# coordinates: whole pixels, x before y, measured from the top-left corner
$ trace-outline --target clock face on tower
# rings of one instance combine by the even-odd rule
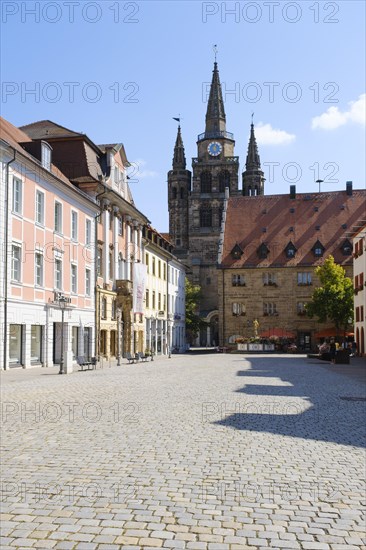
[[[207,148],[209,155],[213,156],[217,156],[221,153],[222,149],[222,147],[220,143],[216,142],[211,142],[208,146]]]

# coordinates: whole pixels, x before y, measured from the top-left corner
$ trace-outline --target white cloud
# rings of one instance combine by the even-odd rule
[[[129,169],[128,173],[131,181],[136,181],[144,179],[153,178],[157,177],[159,175],[158,172],[152,170],[148,170],[145,168],[147,163],[144,159],[138,159],[135,161],[131,162],[131,166]]]
[[[366,107],[366,94],[361,94],[357,100],[348,103],[349,109],[345,111],[341,111],[338,107],[333,106],[328,108],[326,112],[312,119],[312,129],[316,129],[318,128],[326,130],[332,130],[341,127],[349,122],[353,122],[358,124],[365,125],[366,115],[365,116]]]
[[[260,122],[255,126],[255,132],[256,138],[258,143],[262,145],[279,145],[288,144],[292,142],[296,139],[296,136],[287,132],[286,131],[272,128],[271,124],[267,123],[267,124]]]

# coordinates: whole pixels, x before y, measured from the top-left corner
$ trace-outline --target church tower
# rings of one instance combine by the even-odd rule
[[[222,215],[227,188],[230,196],[247,195],[264,195],[264,174],[261,169],[259,154],[252,122],[246,162],[246,168],[242,175],[243,189],[239,191],[238,187],[239,167],[239,157],[234,154],[235,143],[233,134],[226,130],[226,117],[218,66],[215,58],[205,120],[205,131],[197,137],[197,157],[192,159],[192,173],[186,169],[186,162],[180,126],[179,125],[174,151],[173,165],[168,174],[168,194],[170,239],[174,246],[174,252],[178,258],[182,259],[187,268],[187,276],[192,283],[201,287],[202,295],[199,314],[207,324],[201,333],[195,345],[207,346],[217,345],[219,340],[218,313],[219,308],[218,297],[218,272],[217,265]]]
[[[188,210],[188,203],[191,187],[191,172],[186,169],[186,160],[180,125],[179,124],[176,140],[172,165],[172,169],[168,173],[168,198],[169,220],[169,233],[171,241],[175,248],[175,255],[180,258],[186,258],[189,246],[188,233],[189,229]]]
[[[226,118],[217,62],[215,60],[207,107],[204,132],[197,137],[197,157],[192,159],[192,189],[189,202],[189,263],[191,270],[190,278],[194,284],[199,284],[202,290],[202,298],[200,306],[200,315],[208,324],[207,330],[201,334],[199,345],[212,345],[218,342],[218,295],[217,268],[218,246],[220,235],[222,214],[225,197],[225,188],[229,189],[229,195],[238,194],[238,182],[239,158],[233,155],[235,143],[233,134],[226,130]]]
[[[254,125],[252,121],[251,127],[250,136],[246,161],[246,169],[242,174],[242,195],[249,196],[264,195],[264,184],[265,180],[263,171],[261,169],[260,159],[254,131]]]

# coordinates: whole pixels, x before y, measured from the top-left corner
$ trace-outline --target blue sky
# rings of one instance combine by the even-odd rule
[[[365,4],[361,1],[322,2],[163,2],[73,1],[16,2],[2,0],[2,115],[16,126],[47,118],[74,130],[84,132],[96,143],[124,142],[129,161],[139,164],[139,171],[134,174],[131,188],[136,204],[160,231],[168,231],[167,190],[167,173],[171,165],[177,126],[172,117],[182,116],[182,131],[188,165],[196,154],[196,136],[204,130],[206,103],[206,86],[211,80],[213,64],[213,44],[217,44],[220,76],[223,87],[228,130],[234,133],[236,142],[235,153],[240,156],[241,172],[245,161],[251,116],[253,111],[262,165],[266,179],[265,194],[286,193],[293,182],[300,192],[317,191],[316,179],[323,179],[322,191],[344,189],[346,180],[352,180],[356,188],[365,188],[365,47]]]

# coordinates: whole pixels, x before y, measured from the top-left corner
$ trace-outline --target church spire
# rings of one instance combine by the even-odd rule
[[[254,131],[253,114],[252,119],[250,135],[246,160],[246,168],[242,175],[242,191],[243,195],[249,196],[264,195],[264,184],[265,180],[263,171],[261,169],[260,158]]]
[[[252,120],[251,129],[247,155],[246,160],[246,170],[261,170],[260,159],[257,144],[254,131],[254,125]]]
[[[219,74],[217,61],[215,61],[208,103],[206,115],[206,133],[214,133],[226,130],[226,118]]]
[[[181,128],[179,124],[178,129],[177,136],[175,145],[174,149],[173,166],[174,169],[186,169],[186,163],[184,147],[182,138],[181,133]]]

